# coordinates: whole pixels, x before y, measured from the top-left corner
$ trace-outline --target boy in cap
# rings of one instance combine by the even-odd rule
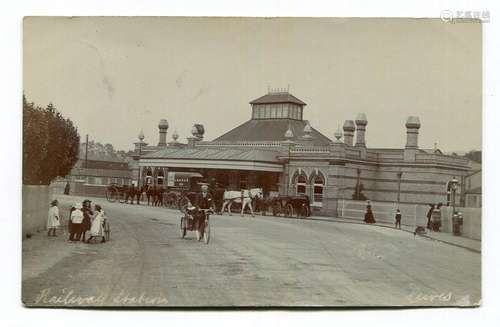
[[[395,217],[395,228],[401,229],[401,221],[402,217],[400,209],[397,209]]]

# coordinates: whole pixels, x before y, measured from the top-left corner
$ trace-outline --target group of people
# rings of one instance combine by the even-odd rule
[[[100,238],[102,243],[106,242],[106,232],[109,232],[109,226],[107,223],[107,218],[101,206],[96,204],[93,211],[92,209],[91,200],[84,200],[82,203],[78,202],[71,207],[68,222],[69,237],[68,241],[73,242],[81,241],[89,244],[92,240]],[[59,213],[58,202],[57,200],[53,200],[49,209],[47,224],[48,236],[57,236],[56,231],[61,225],[61,218]],[[86,240],[86,233],[89,232],[90,236]]]
[[[429,204],[429,210],[427,214],[427,229],[429,229],[435,231],[439,231],[441,227],[441,208],[443,204],[444,203],[438,203],[437,205],[435,204]]]
[[[376,223],[376,221],[373,213],[371,204],[370,200],[367,200],[366,208],[364,218],[364,222],[368,224],[372,224]],[[399,207],[396,211],[395,216],[395,228],[397,229],[401,229],[401,225],[402,215],[400,210]]]

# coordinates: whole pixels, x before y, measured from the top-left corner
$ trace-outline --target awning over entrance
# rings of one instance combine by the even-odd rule
[[[199,148],[166,148],[142,157],[139,164],[141,166],[184,168],[221,169],[228,170],[244,170],[274,172],[283,172],[283,166],[278,159],[278,152],[273,150],[251,149],[231,149],[209,148]]]

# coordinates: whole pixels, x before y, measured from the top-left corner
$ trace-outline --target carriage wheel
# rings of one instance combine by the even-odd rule
[[[115,194],[116,192],[109,190],[107,190],[106,193],[106,199],[110,202],[115,202],[116,200]]]
[[[205,223],[204,231],[203,236],[205,244],[208,244],[210,239],[210,227],[209,220],[206,220]]]
[[[180,232],[181,238],[184,238],[186,235],[187,228],[186,225],[186,218],[184,217],[181,218],[180,228]]]
[[[177,206],[180,211],[184,213],[185,213],[189,202],[189,199],[185,196],[181,198],[180,198]]]
[[[119,203],[125,203],[127,201],[126,194],[121,193],[117,193],[116,195],[119,199],[119,201],[118,199]]]
[[[310,214],[310,208],[308,206],[304,205],[301,210],[301,215],[306,218],[310,216],[311,212]]]
[[[178,199],[176,194],[172,194],[170,198],[169,204],[169,208],[173,209],[177,207]]]
[[[294,212],[292,204],[287,204],[285,207],[285,216],[288,217],[292,217],[293,215],[293,210]]]
[[[273,216],[277,216],[281,214],[282,212],[282,206],[280,201],[276,201],[272,206],[272,212]]]

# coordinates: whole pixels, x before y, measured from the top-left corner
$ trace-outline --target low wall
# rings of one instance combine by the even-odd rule
[[[47,185],[22,185],[22,233],[23,239],[28,234],[33,234],[46,229],[48,211],[53,195],[52,188]]]
[[[107,187],[106,185],[93,185],[81,183],[73,183],[75,184],[71,185],[70,194],[78,195],[82,196],[103,197],[107,196],[106,195],[106,191]]]
[[[463,214],[462,236],[472,239],[481,240],[481,231],[482,227],[481,208],[456,208],[457,211]],[[430,207],[427,205],[415,205],[401,204],[400,206],[402,213],[402,225],[413,227],[416,226],[427,226],[427,213]],[[379,223],[385,223],[392,224],[395,220],[395,213],[396,203],[387,202],[371,201],[372,207],[376,221]],[[340,211],[339,216],[342,216],[341,212],[344,210],[344,218],[363,221],[366,202],[362,201],[354,201],[350,200],[345,202],[344,207],[340,204]],[[441,219],[442,225],[440,229],[441,232],[449,233],[453,233],[452,216],[453,207],[441,207]]]

